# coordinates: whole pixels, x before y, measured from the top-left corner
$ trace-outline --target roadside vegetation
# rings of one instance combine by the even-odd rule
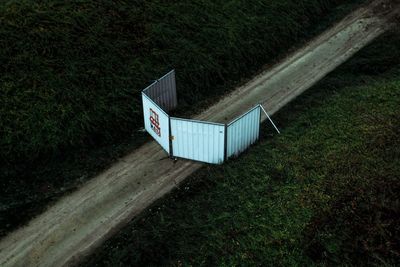
[[[112,1],[10,0],[0,2],[0,220],[0,236],[44,209],[49,202],[74,189],[119,157],[146,141],[148,136],[137,131],[142,125],[140,90],[152,80],[172,68],[177,69],[181,112],[188,115],[213,102],[218,97],[259,70],[261,66],[276,59],[295,44],[320,30],[330,23],[325,20],[321,25],[321,18],[328,14],[342,16],[351,3],[362,2],[350,0],[307,0],[263,1],[259,0],[217,1]],[[344,10],[336,10],[339,5]]]
[[[207,166],[198,172],[171,194],[151,207],[148,211],[107,242],[82,265],[87,266],[247,266],[282,266],[343,265],[364,266],[368,265],[395,266],[400,264],[400,205],[398,197],[400,190],[400,35],[397,31],[382,37],[277,114],[275,119],[282,129],[282,135],[275,135],[272,129],[264,135],[261,142],[239,158],[221,166]]]

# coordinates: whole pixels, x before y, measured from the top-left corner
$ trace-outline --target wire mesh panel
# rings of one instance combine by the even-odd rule
[[[175,118],[171,118],[172,148],[172,152],[173,156],[183,158],[214,164],[222,164],[224,161],[225,139],[225,124],[220,124]]]
[[[252,109],[246,113],[236,119],[229,124],[227,128],[227,157],[237,156],[257,141],[259,137],[260,125],[260,120],[261,110],[260,106],[257,106]]]
[[[172,70],[164,76],[156,81],[145,89],[143,91],[149,98],[165,111],[167,112],[177,107],[177,98],[176,85],[175,72],[176,71]]]
[[[166,113],[147,96],[146,94],[142,93],[142,94],[144,121],[146,131],[162,146],[164,150],[166,150],[168,154],[170,153],[169,134],[170,125],[169,124],[169,115]]]

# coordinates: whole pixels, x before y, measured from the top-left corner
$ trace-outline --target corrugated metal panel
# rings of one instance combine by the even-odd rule
[[[228,125],[176,118],[170,118],[167,112],[177,107],[177,101],[175,75],[175,71],[173,70],[146,88],[142,93],[145,128],[149,134],[169,153],[176,157],[184,158],[208,163],[219,164],[223,163],[226,157],[237,156],[258,140],[259,136],[261,108],[257,106],[233,121]],[[169,150],[171,145],[172,151]]]
[[[220,124],[175,118],[171,118],[172,146],[172,152],[173,156],[183,158],[214,164],[220,164],[224,162],[225,136],[225,124]]]
[[[251,145],[255,143],[259,138],[261,107],[257,106],[252,109],[246,113],[236,119],[229,124],[227,128],[227,157],[237,156]]]
[[[142,93],[143,111],[145,128],[148,133],[166,150],[168,154],[170,153],[169,132],[169,115],[166,113],[151,100],[146,94]]]
[[[173,70],[168,73],[156,81],[145,89],[143,91],[148,97],[165,111],[167,112],[177,107],[177,97],[176,86],[175,71]]]

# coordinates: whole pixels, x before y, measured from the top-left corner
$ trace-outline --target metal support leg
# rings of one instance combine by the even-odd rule
[[[263,111],[266,115],[269,120],[277,132],[280,134],[280,131],[279,130],[270,117],[262,105],[260,103],[260,106]]]

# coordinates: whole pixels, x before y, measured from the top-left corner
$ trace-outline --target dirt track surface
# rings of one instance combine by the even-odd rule
[[[71,265],[90,252],[151,204],[174,188],[189,175],[200,168],[202,164],[183,160],[173,163],[156,142],[151,142],[121,159],[113,166],[90,181],[77,191],[63,198],[45,212],[33,220],[28,225],[13,232],[0,241],[0,266],[56,266]],[[262,103],[271,115],[314,84],[390,27],[387,16],[376,12],[382,1],[376,1],[371,4],[356,11],[299,50],[233,92],[218,103],[195,118],[221,122],[230,120],[258,103]]]

